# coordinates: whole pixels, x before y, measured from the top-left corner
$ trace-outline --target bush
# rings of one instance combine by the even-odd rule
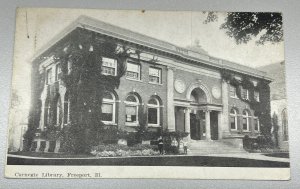
[[[145,156],[158,155],[159,153],[156,146],[153,146],[145,144],[140,144],[132,146],[128,146],[115,144],[111,144],[107,145],[102,145],[94,146],[92,149],[91,154],[97,157],[114,157],[139,156]]]

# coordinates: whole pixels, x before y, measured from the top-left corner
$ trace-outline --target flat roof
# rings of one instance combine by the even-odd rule
[[[67,35],[77,28],[82,28],[96,32],[102,34],[127,41],[144,46],[155,49],[172,54],[178,56],[182,57],[184,59],[195,61],[200,63],[206,65],[218,68],[231,70],[235,72],[269,80],[273,80],[269,77],[268,77],[266,72],[261,71],[257,69],[246,66],[233,62],[211,56],[210,55],[193,51],[186,48],[180,47],[165,41],[161,40],[133,31],[116,26],[93,18],[81,15],[83,16],[79,17],[62,31],[42,47],[38,50],[32,58],[33,61],[40,56],[47,51],[47,50],[58,42]]]

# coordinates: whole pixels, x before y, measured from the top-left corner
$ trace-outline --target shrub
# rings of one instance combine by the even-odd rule
[[[153,146],[145,144],[140,144],[132,146],[128,146],[115,144],[110,144],[108,145],[102,145],[94,146],[92,149],[91,154],[97,157],[115,157],[119,156],[123,157],[130,156],[145,156],[158,155],[159,153],[157,149],[157,146]]]

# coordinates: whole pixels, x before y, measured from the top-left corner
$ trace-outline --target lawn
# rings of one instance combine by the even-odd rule
[[[100,165],[104,166],[108,165],[119,166],[192,166],[215,167],[290,167],[289,163],[285,162],[270,161],[264,160],[258,160],[242,158],[224,157],[198,156],[152,156],[144,157],[146,156],[136,157],[112,157],[90,158],[95,156],[87,155],[78,155],[62,154],[46,153],[24,152],[15,153],[13,154],[24,155],[28,155],[38,157],[47,157],[50,159],[39,159],[20,157],[8,157],[7,162],[8,165],[74,165],[81,166],[79,165],[87,166]]]

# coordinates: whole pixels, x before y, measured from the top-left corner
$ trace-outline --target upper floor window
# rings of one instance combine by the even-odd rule
[[[46,75],[47,73],[47,78],[46,83],[48,84],[52,84],[53,82],[53,78],[52,74],[53,76],[52,72],[52,68],[51,68],[47,70]]]
[[[230,126],[231,130],[237,130],[237,112],[233,107],[230,112]]]
[[[258,91],[254,91],[254,99],[258,102],[260,102],[260,96]]]
[[[236,87],[231,85],[230,86],[230,97],[237,98]]]
[[[156,98],[151,98],[148,102],[148,125],[157,126],[161,125],[160,124],[160,104],[158,99]]]
[[[115,114],[116,104],[115,106],[116,100],[115,95],[113,93],[106,91],[103,98],[102,109],[102,121],[105,123],[115,123]]]
[[[102,57],[102,65],[101,70],[102,68],[102,74],[105,75],[109,75],[116,76],[117,74],[117,60],[115,59],[110,58]]]
[[[161,69],[157,68],[150,67],[149,70],[149,82],[151,83],[160,84],[161,82]]]
[[[126,98],[125,103],[125,119],[127,124],[138,124],[138,112],[139,100],[137,96],[133,94],[131,94]]]
[[[129,62],[127,62],[127,66],[126,77],[132,79],[136,80],[140,80],[140,65],[138,64],[133,63]]]
[[[57,81],[61,79],[62,72],[61,68],[61,64],[59,62],[56,66],[56,73],[55,80]]]
[[[250,118],[249,113],[247,110],[244,110],[242,115],[243,117],[243,130],[245,131],[249,131],[250,127],[249,129],[250,122]]]
[[[247,100],[249,100],[249,90],[244,88],[242,88],[241,91],[241,95],[242,99]]]

